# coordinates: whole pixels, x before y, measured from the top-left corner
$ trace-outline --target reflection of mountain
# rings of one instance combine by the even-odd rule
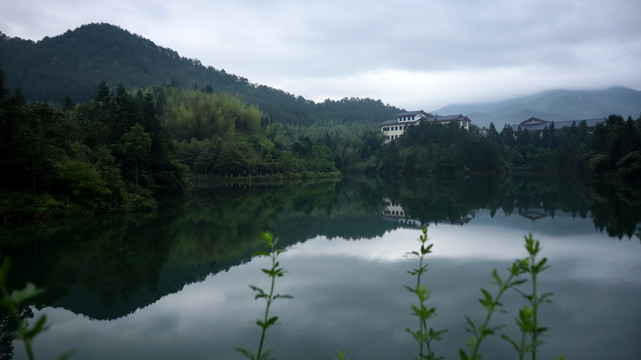
[[[79,219],[0,230],[0,253],[11,255],[14,265],[10,278],[12,287],[21,287],[28,280],[48,289],[36,306],[59,306],[95,319],[111,319],[125,316],[156,301],[162,297],[179,291],[186,285],[250,260],[253,253],[261,247],[260,230],[271,230],[278,236],[283,247],[320,236],[331,238],[362,239],[377,237],[388,231],[409,224],[398,222],[414,219],[409,225],[416,225],[442,222],[463,224],[475,217],[479,208],[493,216],[497,212],[551,218],[562,214],[566,217],[592,217],[596,228],[605,230],[612,236],[638,236],[641,208],[633,190],[620,191],[609,188],[593,188],[589,191],[576,184],[570,189],[546,181],[540,182],[527,178],[519,181],[501,182],[475,179],[443,180],[406,180],[391,182],[346,179],[340,182],[289,184],[285,186],[268,186],[216,188],[165,204],[155,213]],[[396,221],[389,221],[390,216],[381,216],[385,210],[399,212]]]
[[[249,252],[245,258],[227,262],[212,263],[195,265],[187,265],[179,267],[166,266],[159,270],[156,284],[143,284],[124,296],[114,296],[106,300],[102,293],[90,290],[85,286],[77,284],[69,288],[66,296],[57,300],[48,306],[61,307],[74,313],[81,314],[90,318],[100,320],[116,319],[128,315],[157,301],[164,296],[178,292],[183,289],[186,285],[202,281],[209,275],[228,270],[230,267],[239,265],[249,260],[251,255]]]
[[[250,260],[253,253],[261,247],[260,230],[271,229],[279,237],[281,246],[287,246],[321,235],[329,237],[357,238],[377,236],[392,228],[378,216],[378,205],[357,194],[360,184],[346,187],[331,183],[325,183],[243,188],[216,188],[210,191],[200,191],[190,199],[166,204],[156,214],[69,220],[53,226],[26,227],[11,234],[13,243],[25,245],[0,250],[4,253],[10,253],[16,264],[12,276],[16,288],[28,280],[48,289],[40,300],[42,306],[59,306],[95,319],[110,319],[124,316],[150,304],[164,296],[179,291],[187,284],[199,281],[210,275]],[[3,238],[0,244],[8,244],[9,232],[0,232]]]

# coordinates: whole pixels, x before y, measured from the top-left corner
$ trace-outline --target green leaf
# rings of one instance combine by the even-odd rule
[[[268,350],[264,352],[260,355],[260,359],[267,360],[276,359],[271,355],[276,352],[272,349],[268,349]]]
[[[434,328],[430,328],[428,332],[428,336],[432,339],[437,340],[442,340],[442,335],[448,331],[447,329],[439,330],[438,331],[433,329]]]
[[[546,327],[540,327],[536,329],[538,334],[540,334],[548,330],[548,328]]]
[[[470,360],[469,356],[461,349],[459,351],[459,356],[461,360]]]
[[[503,285],[503,282],[499,276],[498,273],[497,269],[496,268],[492,270],[491,276],[493,277],[495,284],[496,284],[500,287],[504,286]]]
[[[477,340],[475,336],[470,336],[470,340],[463,343],[473,348],[476,346],[477,342]]]
[[[273,298],[274,300],[280,298],[293,299],[293,296],[286,294],[275,294]]]
[[[409,286],[405,285],[402,286],[409,291],[409,292],[414,293],[416,292],[416,288],[413,288]]]
[[[547,258],[543,258],[540,262],[533,266],[532,269],[533,274],[537,274],[542,271],[548,268],[548,267],[544,265],[547,263]]]
[[[467,322],[470,327],[466,330],[469,332],[476,333],[477,331],[476,325],[474,323],[467,315],[465,317]]]
[[[11,293],[10,297],[12,302],[19,305],[23,301],[33,297],[43,292],[45,289],[39,289],[32,283],[27,283],[24,289],[20,290],[15,290]]]
[[[518,344],[513,340],[509,337],[506,335],[504,334],[500,336],[502,338],[508,342],[513,346],[517,353],[520,353],[520,348]]]
[[[405,331],[411,335],[415,340],[420,341],[420,332],[418,331],[414,331],[408,328],[406,328]]]
[[[426,247],[423,245],[421,245],[421,254],[424,255],[431,253],[431,249],[433,245],[434,244],[431,244]]]
[[[269,318],[266,324],[268,326],[274,325],[278,319],[279,318],[278,316],[274,316],[274,317]]]
[[[249,359],[254,360],[255,360],[255,356],[254,353],[246,349],[240,348],[236,348],[236,351],[242,354]]]
[[[508,288],[514,287],[522,284],[528,281],[526,280],[528,279],[519,279],[512,281],[508,286]]]
[[[267,297],[267,295],[264,291],[264,290],[255,286],[251,285],[248,286],[257,293],[255,297],[255,299],[261,298],[263,297]]]
[[[546,302],[550,303],[553,301],[548,299],[554,295],[554,293],[552,292],[546,292],[548,293],[544,293],[539,299],[539,302]]]
[[[30,340],[34,338],[40,333],[45,330],[46,330],[45,323],[46,325],[46,315],[42,315],[37,321],[33,328],[25,333],[23,336],[24,339]]]
[[[274,271],[275,270],[269,269],[261,269],[263,273],[264,273],[270,276],[271,277],[275,276]]]
[[[488,308],[493,307],[494,303],[494,301],[490,293],[486,290],[482,288],[481,289],[482,294],[483,292],[484,298],[485,299],[479,299],[479,301],[484,307]]]

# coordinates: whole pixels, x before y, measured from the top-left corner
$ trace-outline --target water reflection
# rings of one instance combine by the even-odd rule
[[[427,280],[439,313],[434,328],[450,328],[440,352],[452,359],[465,338],[463,314],[476,315],[478,288],[487,284],[492,267],[504,268],[515,258],[523,255],[522,237],[532,231],[543,243],[553,266],[543,284],[556,293],[555,304],[546,309],[544,324],[553,327],[548,339],[550,359],[559,352],[585,359],[612,358],[596,347],[619,351],[621,360],[640,350],[632,334],[639,334],[641,310],[635,302],[641,293],[640,247],[638,241],[609,241],[609,237],[638,240],[640,211],[631,191],[555,187],[548,182],[448,179],[435,181],[362,179],[348,179],[338,182],[207,189],[166,203],[157,213],[62,221],[51,224],[1,229],[2,253],[9,253],[17,264],[11,278],[16,287],[29,280],[49,289],[39,301],[54,326],[35,344],[38,352],[56,354],[78,347],[78,358],[237,358],[235,346],[252,347],[257,334],[253,321],[261,310],[247,285],[261,280],[260,263],[250,256],[260,245],[259,230],[270,229],[281,238],[281,243],[293,247],[282,260],[288,272],[278,292],[294,294],[295,300],[275,304],[274,313],[281,316],[282,325],[269,334],[270,347],[276,348],[278,358],[331,358],[344,347],[351,359],[398,358],[414,348],[404,329],[414,323],[408,307],[412,300],[400,286],[408,282],[406,271],[414,266],[403,254],[415,248],[421,224],[430,224],[430,236],[436,244]],[[502,358],[503,344],[492,344],[485,358]],[[580,338],[595,338],[591,345],[579,345]]]

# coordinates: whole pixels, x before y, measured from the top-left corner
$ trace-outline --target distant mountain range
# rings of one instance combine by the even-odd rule
[[[27,100],[61,102],[68,95],[76,102],[83,102],[93,98],[99,82],[104,80],[111,88],[121,83],[128,89],[143,88],[172,84],[188,89],[210,89],[215,92],[243,97],[247,103],[256,105],[275,120],[298,125],[318,123],[360,123],[371,126],[395,117],[402,109],[384,104],[379,100],[353,98],[317,103],[269,86],[251,83],[245,78],[208,66],[204,66],[196,59],[181,57],[176,51],[158,46],[153,42],[113,25],[101,23],[84,25],[54,37],[46,37],[38,42],[9,37],[0,32],[0,69],[4,70],[6,86],[11,89],[20,88]],[[532,116],[555,121],[605,117],[613,113],[637,118],[641,112],[641,91],[620,87],[599,91],[579,91],[555,90],[520,98],[493,103],[449,105],[431,112],[438,115],[465,114],[478,126],[487,127],[492,121],[499,130],[507,123],[516,124]]]
[[[626,118],[631,115],[634,120],[641,115],[641,91],[631,89],[623,87],[614,87],[609,89],[592,91],[584,90],[552,90],[529,96],[492,103],[480,104],[471,104],[449,105],[432,112],[438,114],[456,114],[460,113],[468,116],[476,126],[487,127],[492,122],[499,131],[506,124],[517,124],[533,116],[541,119],[553,121],[591,119],[590,118],[606,117],[612,114],[618,114]]]

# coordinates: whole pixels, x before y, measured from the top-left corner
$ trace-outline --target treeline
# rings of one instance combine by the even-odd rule
[[[231,177],[265,175],[283,177],[334,176],[338,174],[329,136],[313,140],[303,134],[294,139],[290,133],[255,106],[247,106],[240,98],[197,90],[184,91],[172,86],[129,91],[122,84],[112,91],[104,81],[98,85],[93,100],[74,105],[68,96],[60,107],[38,102],[27,102],[19,88],[12,92],[4,87],[4,75],[0,70],[0,173],[4,174],[0,181],[0,219],[7,221],[50,217],[75,213],[100,213],[137,210],[153,208],[158,195],[183,192],[189,184],[189,177],[200,179],[205,176]]]
[[[599,179],[634,181],[641,180],[641,117],[634,121],[630,116],[625,122],[620,115],[610,115],[606,122],[598,125],[593,129],[588,129],[586,122],[573,123],[570,127],[555,129],[554,123],[540,132],[532,132],[519,128],[516,132],[507,124],[499,133],[492,123],[489,129],[466,131],[454,123],[443,125],[432,122],[423,122],[417,126],[408,128],[407,132],[395,142],[382,147],[378,153],[375,162],[370,163],[369,170],[387,173],[401,172],[409,174],[443,172],[481,173],[488,172],[509,174],[515,172],[548,172],[569,177],[590,176]]]
[[[184,192],[191,180],[208,181],[212,176],[218,179],[262,176],[272,178],[335,176],[340,173],[397,174],[474,174],[487,173],[507,175],[516,172],[547,172],[572,177],[593,175],[597,179],[636,181],[641,180],[641,119],[625,121],[616,114],[592,131],[583,122],[557,130],[553,123],[540,134],[506,126],[498,133],[493,124],[487,129],[464,130],[454,123],[444,125],[427,121],[409,128],[404,136],[392,143],[382,146],[383,136],[378,127],[362,120],[364,115],[373,116],[372,109],[383,107],[386,113],[391,109],[374,100],[350,99],[313,104],[319,112],[311,123],[283,121],[255,105],[249,105],[240,97],[214,93],[212,87],[182,91],[176,84],[128,91],[122,84],[111,90],[105,82],[100,82],[91,101],[74,104],[69,96],[59,105],[26,101],[20,89],[10,91],[4,87],[4,74],[0,72],[0,188],[3,196],[0,205],[0,219],[39,218],[71,213],[98,213],[153,208],[157,195]]]
[[[33,219],[73,213],[95,213],[149,209],[155,206],[154,195],[166,192],[180,191],[186,187],[187,168],[175,158],[173,145],[166,131],[160,124],[152,96],[139,92],[134,98],[121,85],[112,93],[103,82],[99,86],[94,100],[74,106],[68,101],[61,110],[44,103],[26,103],[19,88],[11,93],[4,86],[4,75],[0,70],[0,174],[0,189],[1,193],[0,216],[3,220],[27,218]]]
[[[167,87],[156,89],[157,96],[165,102],[160,119],[174,142],[178,158],[191,169],[193,173],[201,175],[240,176],[271,175],[293,176],[305,173],[336,173],[332,151],[320,141],[314,141],[305,136],[293,141],[288,136],[281,125],[272,121],[270,117],[255,106],[248,106],[238,98],[197,90],[183,91],[176,88]]]

